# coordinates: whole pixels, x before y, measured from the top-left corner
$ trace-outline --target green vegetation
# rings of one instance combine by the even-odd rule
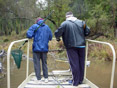
[[[112,61],[113,57],[112,51],[110,47],[108,45],[95,43],[90,43],[89,46],[88,54],[88,58],[91,59],[92,57],[93,60],[97,60],[108,61]],[[116,53],[117,51],[117,45],[114,41],[105,39],[101,39],[101,36],[99,39],[102,41],[108,42],[112,44],[115,50]],[[117,52],[116,55],[117,57]]]
[[[112,43],[114,46],[116,51],[117,51],[116,42],[117,42],[116,37],[117,39],[117,0],[45,0],[45,2],[40,2],[36,3],[37,0],[0,0],[0,45],[0,49],[5,49],[7,52],[8,45],[9,45],[11,41],[22,39],[26,37],[26,32],[31,25],[35,23],[36,18],[39,17],[46,18],[49,13],[53,10],[55,10],[55,12],[50,16],[46,22],[52,30],[53,33],[60,25],[65,19],[65,14],[67,11],[71,11],[75,14],[73,15],[79,19],[85,20],[87,25],[91,28],[91,33],[89,37],[87,38],[92,39],[94,39],[102,41],[106,41]],[[112,54],[110,50],[106,46],[91,44],[89,52],[90,52],[90,56],[96,58],[98,55],[100,59],[104,58],[106,60],[110,60],[111,57],[112,59]],[[53,44],[50,44],[50,49],[54,49],[63,48],[63,44],[59,43],[59,46],[54,46],[56,45],[55,42],[50,42]],[[61,56],[65,53],[63,52],[58,54]],[[25,48],[26,48],[24,45],[24,49],[26,52]],[[101,52],[99,53],[95,53],[99,51]],[[106,49],[106,51],[103,50]],[[19,46],[14,46],[17,47]],[[92,47],[95,46],[97,47]]]
[[[38,17],[42,17],[44,18],[48,15],[50,11],[55,10],[55,11],[48,20],[50,20],[46,23],[49,24],[52,30],[53,31],[54,31],[60,26],[61,22],[65,20],[65,13],[68,11],[72,11],[76,17],[80,19],[85,20],[88,25],[91,29],[91,36],[102,36],[102,35],[108,38],[113,38],[117,37],[117,1],[115,0],[75,0],[45,0],[45,2],[42,1],[37,3],[36,5],[36,1],[38,0],[10,0],[10,3],[9,0],[0,0],[0,12],[3,12],[1,13],[0,14],[0,35],[11,35],[11,33],[15,31],[16,34],[20,34],[23,31],[27,29],[34,23],[36,18]]]
[[[88,59],[100,60],[105,61],[112,61],[113,56],[112,55],[112,50],[106,45],[94,43],[89,43],[88,55]],[[6,52],[11,42],[16,40],[23,39],[25,38],[23,36],[24,34],[20,35],[10,36],[4,36],[0,37],[0,50],[5,49]],[[61,42],[56,42],[58,41],[54,40],[49,43],[49,48],[50,50],[54,50],[58,49],[61,50],[59,49],[64,49],[64,46],[61,40]],[[99,41],[102,41],[111,43],[114,47],[115,49],[116,53],[117,52],[117,44],[117,39],[113,40],[109,40],[103,36],[100,37],[96,39]],[[66,52],[64,51],[59,51],[61,52],[56,52],[56,53],[60,59],[65,59],[66,61],[67,55],[66,57]],[[21,43],[15,44],[12,49],[18,49],[23,43],[22,41]],[[27,51],[27,47],[26,45],[28,44],[26,44],[22,47],[23,53],[27,54],[26,53]],[[34,41],[30,40],[30,57],[32,57],[32,42]],[[117,57],[117,53],[116,54]],[[7,40],[9,41],[6,41]]]

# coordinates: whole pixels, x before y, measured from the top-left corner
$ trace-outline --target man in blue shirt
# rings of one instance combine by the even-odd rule
[[[38,18],[35,24],[34,24],[28,29],[27,34],[27,38],[33,38],[33,43],[32,47],[33,51],[33,59],[35,72],[37,79],[38,84],[41,80],[41,73],[40,58],[42,62],[43,75],[45,79],[45,82],[48,82],[48,75],[47,60],[48,44],[51,39],[52,41],[52,34],[51,29],[47,26],[49,25],[47,25],[42,21],[45,21],[41,18]]]

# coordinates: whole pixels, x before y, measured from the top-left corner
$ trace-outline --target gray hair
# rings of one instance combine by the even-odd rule
[[[71,11],[66,13],[66,18],[69,17],[73,17],[73,13]]]

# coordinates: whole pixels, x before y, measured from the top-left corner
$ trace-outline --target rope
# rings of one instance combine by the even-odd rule
[[[59,85],[63,88],[65,87],[59,82],[60,81],[54,78],[56,78],[54,74],[52,72],[53,76],[52,77],[58,84]]]
[[[55,79],[57,77],[53,74],[55,73],[52,73],[53,76],[52,77],[58,84],[59,85],[63,88],[65,88],[60,82],[59,80]],[[67,76],[67,78],[61,81],[62,82],[68,81],[71,80],[71,77],[68,78]]]

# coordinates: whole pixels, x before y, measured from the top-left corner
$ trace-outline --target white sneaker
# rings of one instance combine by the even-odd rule
[[[38,84],[42,84],[42,81],[40,80],[35,80],[35,83]]]
[[[89,85],[85,84],[82,84],[78,85],[78,88],[91,88]]]
[[[45,78],[44,82],[45,80],[45,83],[48,83],[48,78]]]

